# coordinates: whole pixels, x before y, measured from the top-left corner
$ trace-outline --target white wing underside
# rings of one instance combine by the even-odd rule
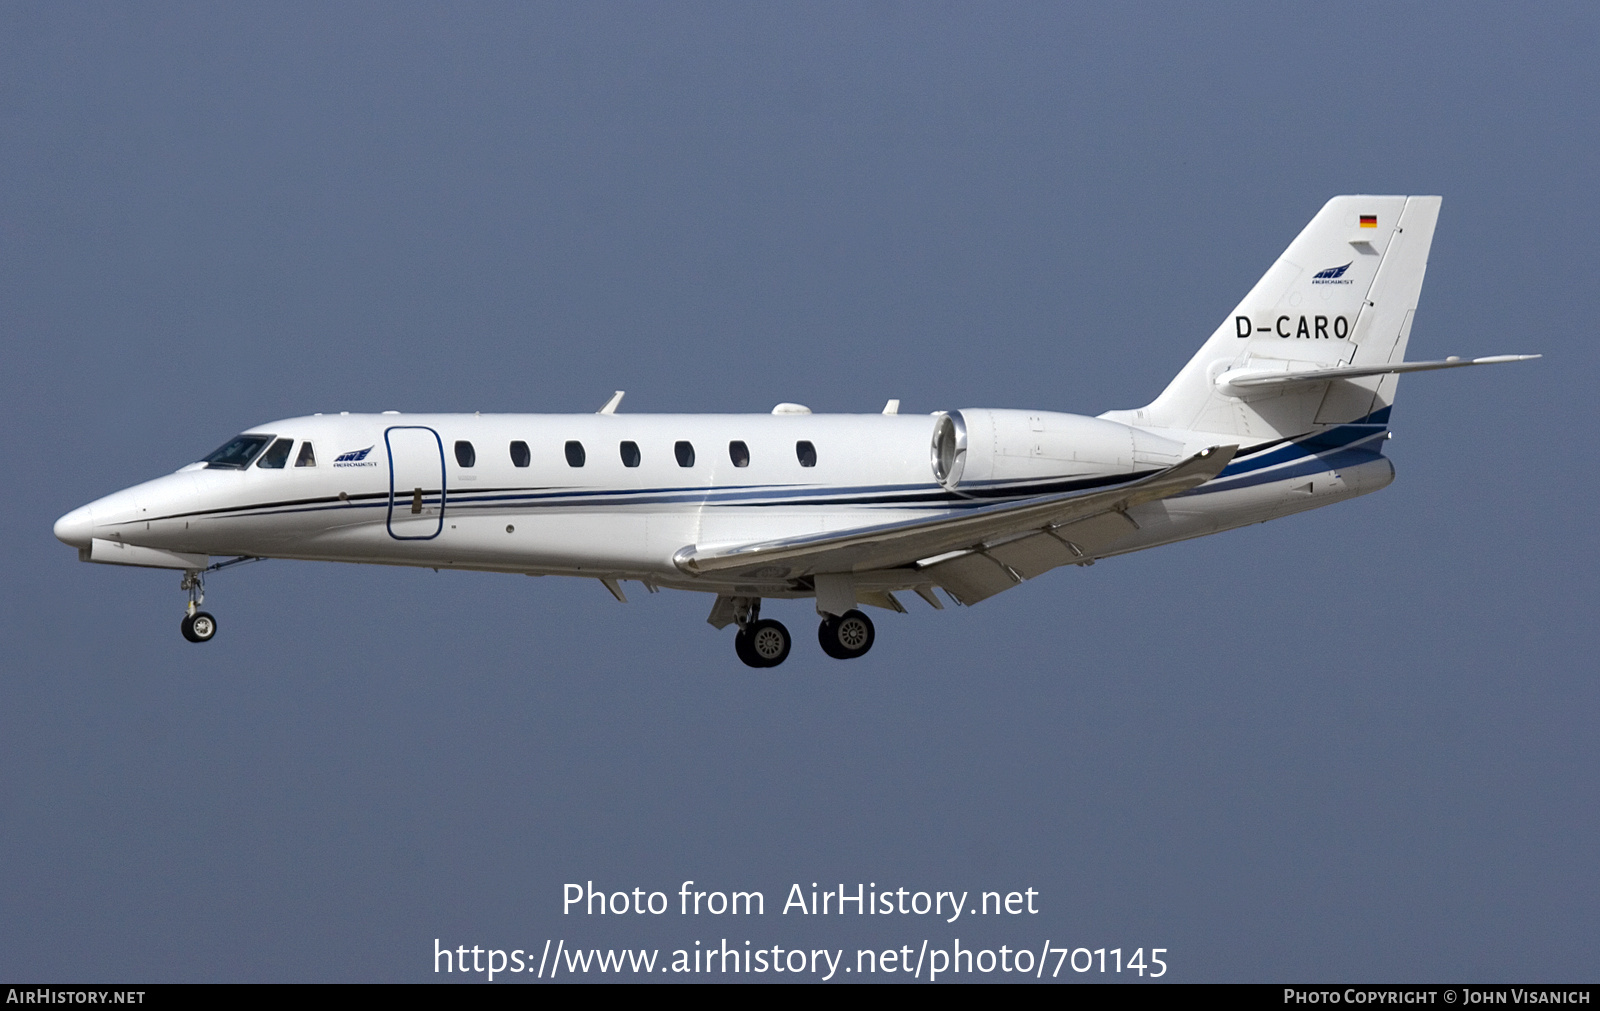
[[[1105,543],[1136,528],[1125,512],[1133,506],[1186,492],[1219,475],[1239,448],[1231,445],[1209,448],[1163,471],[1106,488],[1042,496],[987,506],[974,506],[928,518],[792,538],[729,546],[688,546],[676,553],[674,562],[685,574],[788,580],[833,573],[883,573],[887,582],[909,587],[940,585],[963,604],[972,604],[1056,566],[1089,560],[1094,543]]]

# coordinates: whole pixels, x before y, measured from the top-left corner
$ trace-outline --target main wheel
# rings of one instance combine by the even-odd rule
[[[788,656],[792,643],[791,637],[785,626],[775,620],[763,619],[749,625],[738,633],[735,641],[736,651],[743,662],[752,667],[774,667],[782,663]]]
[[[837,659],[852,659],[867,654],[875,639],[875,629],[870,619],[859,610],[850,610],[843,615],[826,617],[819,625],[818,636],[820,646],[828,655]]]
[[[755,668],[765,666],[754,653],[751,648],[748,628],[741,628],[735,634],[735,651],[739,659],[748,666]]]
[[[209,641],[215,636],[217,628],[216,620],[210,613],[201,611],[191,615],[185,615],[181,625],[181,630],[184,638],[191,642],[200,643]]]

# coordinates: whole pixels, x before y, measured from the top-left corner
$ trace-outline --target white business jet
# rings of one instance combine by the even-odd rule
[[[891,400],[880,415],[817,415],[794,403],[757,415],[636,415],[619,413],[620,391],[595,415],[343,414],[293,418],[253,427],[195,464],[72,510],[53,529],[85,561],[182,570],[189,601],[181,632],[193,643],[211,640],[218,622],[201,608],[205,573],[265,557],[591,577],[624,602],[623,582],[715,594],[709,624],[736,627],[735,652],[750,667],[776,667],[791,651],[789,630],[760,611],[765,598],[814,598],[823,652],[842,660],[862,656],[874,645],[874,626],[859,604],[903,612],[904,592],[943,609],[938,589],[963,606],[977,603],[1045,572],[1296,513],[1382,489],[1394,476],[1382,449],[1399,373],[1529,359],[1536,354],[1410,362],[1404,359],[1440,204],[1439,197],[1341,196],[1330,200],[1160,395],[1146,407],[1090,417],[1039,410],[964,409],[903,416]]]

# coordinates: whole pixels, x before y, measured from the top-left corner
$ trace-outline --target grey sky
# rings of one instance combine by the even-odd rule
[[[1174,980],[1592,980],[1597,971],[1595,388],[1600,155],[1600,17],[1592,6],[849,5],[7,5],[0,25],[0,404],[6,423],[0,682],[0,977],[102,980],[430,980],[432,941],[530,948],[550,937],[614,947],[742,940],[800,946],[939,941],[1169,948]],[[180,639],[177,574],[80,565],[49,527],[72,506],[183,465],[250,424],[320,410],[593,411],[617,388],[634,411],[764,411],[783,399],[834,412],[1014,405],[1094,413],[1151,399],[1330,195],[1346,192],[1441,193],[1445,199],[1410,356],[1543,351],[1544,362],[1404,378],[1394,414],[1396,484],[1351,504],[1039,579],[971,609],[881,616],[871,656],[842,665],[809,648],[809,604],[773,604],[800,641],[784,668],[753,673],[704,621],[710,598],[668,593],[619,605],[595,582],[269,562],[211,580],[220,636],[202,649]],[[1043,913],[1024,922],[806,922],[580,921],[559,913],[562,882],[672,891],[685,879],[782,895],[792,882],[864,882],[928,889],[1040,889]]]

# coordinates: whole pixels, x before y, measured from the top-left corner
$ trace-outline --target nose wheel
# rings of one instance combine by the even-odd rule
[[[181,632],[185,639],[191,642],[200,643],[210,641],[216,633],[217,627],[216,620],[209,612],[198,611],[184,617],[181,624]]]
[[[216,635],[217,623],[213,615],[199,609],[204,600],[204,588],[203,571],[190,571],[185,573],[179,588],[188,592],[189,598],[186,614],[181,623],[181,633],[187,641],[195,643],[208,642]]]
[[[875,631],[871,620],[861,611],[853,609],[840,616],[829,615],[819,624],[818,637],[820,646],[828,656],[838,659],[852,659],[865,655],[870,649],[875,639]]]

